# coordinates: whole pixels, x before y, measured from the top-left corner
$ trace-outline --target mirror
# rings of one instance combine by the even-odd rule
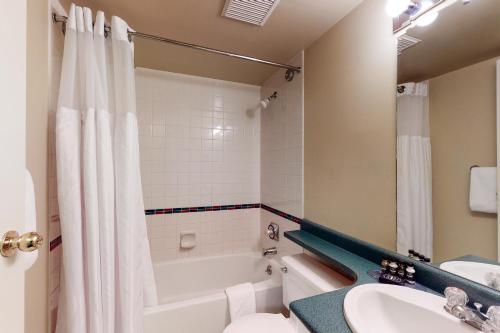
[[[432,258],[432,263],[448,271],[500,290],[500,277],[496,187],[497,145],[497,63],[500,59],[500,0],[422,0],[413,2],[407,12],[393,21],[398,38],[397,135],[397,206],[397,242],[398,252],[405,254],[414,249],[421,255],[421,259]],[[438,14],[427,15],[425,20],[415,20],[422,8],[441,5]]]

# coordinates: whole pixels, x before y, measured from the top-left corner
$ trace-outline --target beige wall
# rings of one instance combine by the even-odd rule
[[[468,207],[469,184],[469,169],[472,165],[487,166],[496,166],[496,81],[495,58],[438,77],[430,80],[430,114],[432,153],[433,191],[434,245],[435,260],[439,261],[469,254],[495,259],[497,248],[497,236],[496,215],[490,214],[472,213]]]
[[[25,332],[47,332],[48,328],[47,307],[48,267],[48,251],[49,243],[48,239],[47,206],[47,120],[48,94],[48,39],[49,9],[47,0],[28,0],[27,52],[27,106],[26,143],[27,147],[26,156],[27,169],[31,172],[35,187],[37,220],[37,231],[43,235],[45,241],[42,249],[40,249],[38,259],[30,270],[26,272]]]
[[[396,109],[395,94],[397,61],[396,56],[396,45],[392,35],[392,20],[384,13],[385,0],[366,0],[362,4],[310,46],[305,54],[305,217],[337,230],[390,249],[395,249],[396,239],[396,200],[395,113]]]

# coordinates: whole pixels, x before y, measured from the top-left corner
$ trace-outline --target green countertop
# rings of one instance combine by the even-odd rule
[[[415,265],[417,272],[417,282],[425,286],[429,292],[442,295],[445,287],[452,285],[460,287],[467,292],[471,301],[478,301],[487,306],[500,303],[500,293],[488,288],[443,271],[433,266],[413,261],[392,251],[384,249],[305,220],[301,226],[301,230],[285,232],[285,237],[298,244],[331,265],[338,271],[354,281],[353,285],[327,293],[295,301],[290,304],[290,309],[312,333],[352,333],[344,316],[343,307],[344,298],[348,291],[361,284],[378,283],[368,272],[379,267],[378,263],[382,257],[403,261],[411,262]]]
[[[355,286],[368,283],[376,283],[377,281],[366,273],[370,270],[378,268],[376,264],[363,258],[353,254],[337,246],[307,232],[301,231],[287,232],[286,237],[297,243],[316,255],[338,268],[340,272],[354,280],[354,285],[327,293],[295,301],[291,303],[290,308],[311,332],[316,333],[350,333],[351,331],[344,317],[343,310],[343,303],[346,293]]]

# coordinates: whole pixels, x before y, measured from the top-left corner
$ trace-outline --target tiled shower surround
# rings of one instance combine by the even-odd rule
[[[260,87],[179,74],[142,69],[136,69],[137,110],[140,135],[141,169],[146,214],[157,213],[147,216],[149,236],[153,261],[162,261],[187,257],[225,254],[258,250],[260,246],[259,221],[260,208],[214,210],[210,208],[224,205],[249,204],[260,203],[260,113],[255,108],[259,102]],[[196,233],[197,247],[185,250],[180,248],[180,234],[183,230]]]
[[[302,216],[302,155],[303,75],[296,75],[293,82],[285,82],[282,70],[278,71],[261,87],[184,75],[143,69],[136,69],[137,112],[139,124],[141,168],[146,218],[152,258],[156,262],[192,257],[259,251],[264,247],[277,246],[279,256],[302,252],[302,248],[283,237],[283,232],[298,229]],[[62,249],[65,241],[60,237],[55,162],[54,117],[56,107],[63,47],[63,36],[55,25],[51,25],[51,77],[49,155],[50,269],[49,287],[50,299],[50,331],[54,333],[57,314]],[[180,232],[196,232],[197,245],[194,249],[180,249]],[[264,234],[270,221],[280,225],[280,242],[272,241]],[[278,90],[279,98],[265,110],[258,110],[259,101],[274,92]],[[302,67],[302,54],[291,61]]]
[[[264,83],[261,90],[261,98],[265,98],[274,92],[278,92],[278,98],[269,105],[261,114],[261,202],[265,205],[303,219],[303,88],[303,74],[298,75],[290,82],[285,80],[282,71],[278,71]],[[303,67],[303,54],[301,53],[289,62],[293,65]]]
[[[170,214],[147,215],[148,233],[150,241],[152,258],[154,262],[197,256],[205,256],[246,252],[253,252],[260,249],[260,243],[259,220],[260,208],[247,209]],[[179,236],[182,231],[196,232],[198,245],[193,249],[184,250],[179,247],[180,240]]]
[[[146,209],[188,207],[253,203],[259,203],[260,194],[260,112],[250,110],[256,107],[259,101],[260,87],[178,74],[141,69],[136,69],[137,113],[139,121],[142,181]]]
[[[283,71],[278,71],[261,86],[261,98],[265,98],[275,91],[278,93],[278,98],[270,104],[268,108],[261,113],[261,203],[263,208],[261,212],[262,247],[277,246],[279,254],[284,255],[302,252],[301,248],[294,243],[282,237],[278,244],[263,236],[270,222],[274,222],[280,225],[281,232],[298,229],[298,221],[303,218],[303,118],[304,74],[295,75],[293,81],[289,82],[284,79]],[[303,53],[301,53],[287,63],[303,68]]]
[[[299,149],[288,169],[287,188],[279,189],[290,191],[290,197],[295,201],[282,212],[272,210],[276,207],[261,206],[261,170],[276,170],[283,167],[287,160],[281,160],[279,165],[272,167],[275,160],[267,159],[267,167],[261,166],[261,138],[276,139],[281,143],[280,136],[286,134],[280,129],[277,135],[271,136],[261,133],[261,115],[268,110],[276,114],[275,121],[286,120],[286,111],[298,102],[293,93],[302,93],[302,76],[295,77],[298,83],[290,90],[280,70],[267,84],[266,89],[280,89],[283,94],[278,101],[281,106],[278,113],[272,106],[266,111],[257,108],[263,92],[261,87],[179,74],[142,69],[136,69],[137,113],[139,122],[142,180],[152,257],[154,262],[197,256],[205,256],[253,251],[260,251],[263,246],[279,246],[281,254],[302,251],[283,238],[280,243],[268,242],[262,237],[268,225],[262,219],[278,223],[283,231],[297,229],[302,213],[302,166],[302,119],[293,114],[296,130],[289,132],[286,141],[296,134],[294,149]],[[197,246],[192,249],[180,249],[180,233],[186,231],[196,233]],[[301,114],[302,104],[295,109]],[[266,130],[272,130],[271,126],[266,126]],[[294,60],[301,62],[301,56]],[[291,184],[292,176],[296,183]]]

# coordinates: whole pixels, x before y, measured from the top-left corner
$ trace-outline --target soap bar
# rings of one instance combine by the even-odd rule
[[[397,285],[404,286],[405,284],[404,280],[396,276],[392,275],[388,273],[385,273],[380,275],[379,280],[380,283],[391,284]]]

